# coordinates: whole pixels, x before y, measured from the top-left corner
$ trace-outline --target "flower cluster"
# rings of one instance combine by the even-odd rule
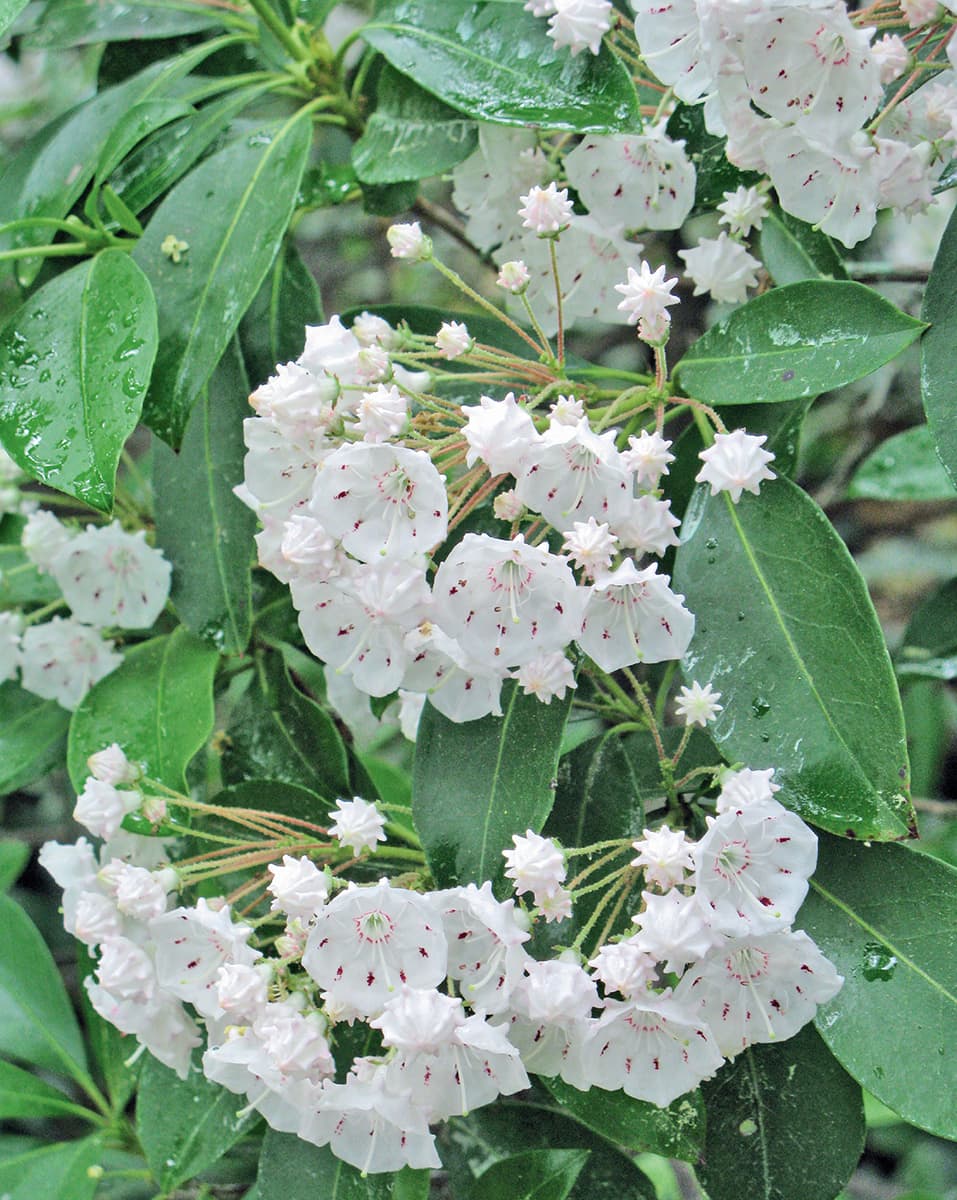
[[[198,1045],[207,1077],[239,1095],[273,1127],[323,1146],[367,1173],[440,1165],[430,1126],[526,1088],[529,1072],[561,1077],[575,1088],[617,1090],[662,1107],[696,1086],[749,1045],[792,1037],[843,982],[808,936],[791,928],[816,860],[816,838],[800,819],[776,801],[772,770],[727,772],[705,835],[697,843],[665,825],[616,850],[638,856],[615,873],[611,894],[644,879],[635,932],[608,937],[586,962],[577,946],[545,961],[528,953],[531,920],[568,918],[577,880],[565,889],[569,851],[530,830],[503,854],[516,894],[533,893],[533,910],[496,898],[489,882],[426,892],[387,878],[362,886],[320,868],[311,856],[288,855],[268,868],[271,907],[264,918],[245,923],[220,899],[177,904],[176,895],[202,859],[169,862],[169,842],[123,833],[92,793],[112,791],[117,815],[144,803],[152,785],[115,745],[92,758],[92,772],[74,815],[105,842],[98,855],[84,837],[74,845],[46,844],[40,860],[63,888],[64,925],[95,953],[95,974],[84,982],[95,1010],[183,1076]],[[337,804],[338,845],[374,849],[383,823],[374,806],[358,798]],[[351,1059],[341,1032],[358,1022],[367,1026],[366,1053]]]
[[[116,522],[100,527],[90,525],[81,532],[59,521],[51,512],[41,509],[33,511],[24,522],[21,544],[27,560],[41,574],[50,576],[63,600],[51,602],[50,609],[68,605],[72,615],[39,622],[38,617],[47,615],[47,608],[23,616],[19,610],[0,611],[0,682],[20,675],[23,688],[74,710],[93,684],[116,668],[123,660],[105,631],[113,629],[146,629],[153,624],[164,607],[169,593],[171,568],[161,552],[145,543],[145,532],[128,533]]]

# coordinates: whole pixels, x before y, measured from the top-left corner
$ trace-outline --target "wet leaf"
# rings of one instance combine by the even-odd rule
[[[640,126],[635,89],[624,66],[604,45],[597,57],[587,53],[571,57],[547,37],[547,25],[517,4],[477,3],[472,0],[444,0],[441,5],[422,0],[384,0],[378,5],[374,20],[362,28],[362,36],[399,71],[453,107],[476,119],[516,125],[540,125],[549,129],[606,132],[634,130]]]
[[[146,641],[128,651],[121,666],[94,686],[77,708],[69,725],[68,766],[74,788],[80,791],[88,774],[87,761],[91,754],[117,741],[131,760],[144,762],[147,774],[174,789],[185,791],[185,767],[205,742],[213,728],[213,677],[219,660],[215,649],[180,627],[174,633]]]
[[[888,438],[864,460],[854,473],[847,492],[849,498],[891,501],[930,501],[944,499],[957,500],[957,489],[938,457],[932,432],[927,426],[918,426]]]
[[[223,24],[216,8],[199,6],[186,0],[128,0],[113,3],[102,0],[50,0],[39,19],[37,26],[25,39],[26,46],[38,49],[61,48],[112,41],[167,38],[196,32]]]
[[[957,306],[953,300],[957,291],[957,211],[951,217],[942,237],[925,291],[921,316],[930,326],[921,341],[921,392],[928,423],[936,444],[938,454],[952,480],[957,484],[957,425],[953,420],[953,401],[957,385],[957,362],[953,349],[957,341]]]
[[[86,1117],[90,1115],[89,1110],[72,1102],[60,1091],[36,1076],[9,1063],[0,1061],[0,1119],[11,1119],[73,1116]]]
[[[774,766],[783,789],[779,798],[808,821],[839,834],[879,840],[906,837],[914,819],[907,793],[908,771],[901,705],[883,636],[864,583],[842,541],[814,502],[788,479],[763,484],[759,498],[745,493],[737,506],[724,493],[712,498],[704,485],[696,492],[683,526],[684,540],[676,555],[674,584],[696,616],[696,631],[682,667],[687,679],[710,684],[721,693],[724,710],[708,729],[727,759],[758,769]]]
[[[100,1141],[94,1137],[80,1140],[60,1142],[15,1154],[0,1160],[0,1194],[7,1200],[85,1200],[91,1200],[97,1187],[97,1178],[88,1174],[88,1168],[97,1163],[101,1153]]]
[[[359,1170],[333,1155],[328,1146],[317,1147],[291,1134],[278,1133],[270,1128],[264,1139],[259,1164],[257,1200],[422,1200],[427,1193],[429,1172],[405,1168],[397,1173],[381,1173],[362,1175]]]
[[[867,375],[895,357],[921,334],[924,324],[898,310],[871,289],[855,282],[815,280],[790,284],[759,295],[706,332],[687,352],[675,369],[674,376],[685,394],[714,405],[783,401],[820,394]]]
[[[29,844],[12,838],[0,839],[0,891],[6,892],[19,879],[31,856],[31,848]]]
[[[275,373],[277,365],[293,360],[303,352],[306,326],[322,324],[324,317],[318,286],[292,240],[288,238],[239,326],[239,337],[251,385],[256,388]]]
[[[591,1155],[587,1149],[571,1150],[549,1150],[532,1150],[505,1158],[491,1166],[478,1177],[470,1191],[472,1200],[566,1200]]]
[[[192,405],[215,368],[272,263],[291,218],[311,141],[311,125],[301,110],[279,127],[238,139],[200,164],[168,194],[152,217],[133,255],[150,279],[156,295],[161,343],[144,412],[144,422],[174,448],[180,443]],[[177,263],[162,247],[171,235],[188,246]]]
[[[124,252],[109,250],[57,276],[32,295],[0,332],[0,438],[9,454],[34,478],[104,512],[111,511],[117,464],[125,441],[137,424],[157,347],[156,309],[148,280]]]
[[[911,1123],[945,1138],[957,1139],[957,1113],[952,1100],[957,1091],[957,1058],[952,1051],[957,1040],[957,869],[902,845],[853,845],[828,837],[820,838],[818,866],[797,923],[810,934],[846,980],[836,998],[818,1011],[817,1028],[835,1056],[864,1088]]]
[[[7,608],[47,603],[60,598],[61,594],[56,582],[48,575],[41,574],[29,560],[19,544],[19,538],[17,544],[0,544],[0,606]]]
[[[2,35],[26,6],[28,0],[0,0],[0,35]]]
[[[251,575],[256,515],[233,494],[233,488],[243,480],[244,445],[242,420],[247,413],[249,387],[238,348],[234,343],[216,368],[189,417],[179,455],[160,443],[154,447],[153,466],[157,544],[172,564],[171,601],[184,625],[228,656],[242,653],[248,643],[251,625]]]
[[[772,207],[764,219],[759,235],[757,254],[776,284],[781,286],[806,280],[825,279],[846,280],[846,270],[832,240],[825,234],[778,208]]]
[[[853,1173],[863,1148],[865,1129],[861,1091],[829,1051],[810,1025],[786,1042],[752,1046],[721,1068],[714,1079],[702,1085],[709,1118],[700,1180],[712,1200],[832,1200]]]
[[[496,887],[502,884],[505,863],[501,852],[512,847],[511,835],[540,830],[552,807],[562,735],[573,695],[569,691],[564,702],[554,700],[547,706],[509,681],[502,690],[503,717],[490,716],[462,724],[453,723],[427,703],[420,720],[413,777],[413,814],[433,876],[440,887],[491,880]]]
[[[6,795],[39,778],[62,763],[66,737],[70,722],[70,713],[52,700],[47,700],[26,691],[12,680],[0,685],[0,795]]]

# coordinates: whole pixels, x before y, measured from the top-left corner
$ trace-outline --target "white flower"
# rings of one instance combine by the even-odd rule
[[[394,385],[381,384],[372,391],[363,393],[358,403],[356,411],[356,428],[363,433],[365,442],[378,443],[402,432],[408,421],[408,398]]]
[[[351,331],[363,347],[378,344],[388,350],[393,349],[396,339],[396,332],[388,322],[380,316],[364,310],[352,323]]]
[[[599,53],[603,36],[611,27],[613,8],[611,0],[549,0],[553,13],[549,21],[549,34],[558,48],[569,47],[573,57],[587,47],[594,56]]]
[[[632,482],[615,444],[616,431],[612,429],[598,435],[590,428],[587,418],[573,426],[554,422],[530,449],[526,463],[518,479],[516,492],[528,507],[540,513],[557,529],[568,529],[576,519],[584,523],[591,515],[612,525],[626,516],[632,499]]]
[[[556,401],[549,408],[550,417],[552,425],[566,425],[575,426],[586,417],[583,401],[575,397],[559,395]]]
[[[540,911],[547,923],[558,922],[569,918],[572,913],[572,894],[563,887],[558,887],[553,890],[536,897],[535,901]]]
[[[667,307],[679,303],[678,297],[672,296],[671,291],[678,282],[677,277],[665,280],[665,268],[662,264],[653,273],[648,263],[642,260],[638,272],[631,267],[627,268],[627,283],[615,285],[615,290],[624,297],[617,307],[626,314],[629,324],[635,324],[640,320],[652,320],[664,314]]]
[[[574,667],[561,651],[550,651],[541,653],[513,673],[513,677],[526,695],[534,695],[543,703],[550,703],[552,698],[564,699],[566,690],[577,686],[574,677]]]
[[[107,527],[88,526],[85,532],[77,535],[51,565],[51,570],[76,620],[98,627],[145,628],[152,625],[162,610],[169,593],[171,566],[160,551],[146,544],[144,530],[130,535],[115,521]]]
[[[607,943],[601,947],[596,957],[589,962],[595,975],[603,984],[606,992],[615,991],[628,998],[646,990],[646,985],[657,977],[658,960],[635,944],[632,938],[615,943]]]
[[[87,764],[88,768],[95,779],[111,784],[131,783],[137,781],[142,773],[139,766],[132,764],[118,743],[114,742],[108,747],[89,756]]]
[[[53,617],[49,622],[29,627],[22,636],[21,645],[22,684],[25,689],[48,699],[54,699],[64,708],[75,709],[92,685],[120,665],[123,656],[113,650],[113,643],[103,639],[99,631],[72,618]]]
[[[642,893],[644,907],[642,912],[632,918],[641,930],[632,940],[642,950],[664,963],[666,971],[679,974],[687,963],[703,957],[720,940],[711,924],[711,913],[708,906],[699,895],[688,895],[675,887],[661,895],[646,891]]]
[[[443,322],[436,336],[436,347],[442,356],[449,360],[453,360],[470,351],[474,343],[465,323],[453,322]]]
[[[873,42],[870,48],[871,56],[878,63],[881,84],[887,85],[902,75],[910,60],[910,55],[905,43],[898,35],[886,33],[883,37]]]
[[[764,217],[767,213],[769,202],[767,194],[759,191],[757,187],[740,185],[735,191],[725,191],[723,201],[715,207],[722,214],[718,223],[726,225],[731,235],[748,236],[752,229],[761,229]]]
[[[327,374],[336,378],[343,387],[354,383],[361,346],[356,336],[342,325],[340,318],[337,314],[328,323],[317,326],[306,326],[306,337],[304,349],[297,362],[318,377]]]
[[[384,830],[386,819],[379,811],[376,804],[355,796],[352,800],[336,799],[336,813],[329,813],[336,818],[329,830],[330,834],[357,855],[364,850],[375,851],[378,842],[386,841]]]
[[[710,484],[712,496],[724,491],[729,492],[734,503],[739,501],[744,490],[758,495],[760,482],[777,478],[766,466],[775,458],[774,454],[762,449],[767,435],[749,435],[741,428],[726,434],[716,434],[713,445],[698,454],[705,465],[695,478],[696,482]]]
[[[432,244],[430,239],[422,233],[419,223],[414,222],[407,224],[396,224],[389,227],[386,235],[393,257],[415,261],[423,261],[429,259],[432,254]]]
[[[332,419],[332,408],[340,388],[335,378],[326,374],[318,375],[295,362],[277,365],[275,374],[251,394],[250,402],[259,416],[271,419],[282,434],[293,440],[322,435]]]
[[[521,196],[523,207],[518,210],[518,214],[523,218],[523,227],[528,228],[541,237],[558,233],[569,222],[573,213],[573,206],[568,197],[567,189],[558,189],[556,183],[552,182],[546,187],[536,186],[531,188],[528,194]]]
[[[645,829],[641,838],[633,842],[633,848],[640,852],[631,862],[631,866],[643,868],[646,881],[659,887],[664,891],[684,883],[686,876],[694,867],[692,855],[693,843],[687,842],[684,830],[673,830],[666,824],[655,830]]]
[[[627,513],[616,524],[616,530],[622,546],[643,553],[651,553],[662,556],[669,547],[680,544],[675,532],[681,520],[672,513],[670,500],[659,500],[651,495],[644,495],[632,500]]]
[[[508,473],[516,474],[522,469],[539,437],[531,417],[525,409],[519,405],[513,392],[509,392],[503,401],[496,401],[487,396],[481,396],[479,405],[462,406],[462,412],[467,418],[462,432],[469,447],[466,463],[470,467],[480,460],[486,463],[492,476]]]
[[[940,10],[940,0],[900,0],[900,8],[911,29],[915,29],[935,21]]]
[[[552,839],[543,837],[528,828],[524,836],[512,835],[513,849],[502,851],[506,861],[505,875],[514,881],[514,889],[517,894],[532,892],[535,903],[540,904],[540,898],[556,892],[566,877],[566,867],[563,853]]]
[[[158,975],[166,992],[193,1005],[201,1014],[216,1017],[221,1015],[217,994],[218,969],[230,961],[250,965],[260,957],[260,952],[246,944],[252,932],[251,926],[233,922],[228,903],[217,909],[201,897],[194,907],[181,907],[150,920],[149,930],[155,944],[155,962]]]
[[[41,509],[29,515],[21,535],[21,545],[28,558],[38,569],[41,573],[50,573],[53,563],[59,558],[74,536],[72,531],[68,529],[49,511]]]
[[[774,793],[781,791],[781,786],[773,782],[774,768],[763,770],[755,770],[748,768],[743,768],[737,771],[726,771],[721,778],[722,789],[716,801],[716,811],[720,814],[730,811],[739,811],[751,805],[763,804],[773,800]]]
[[[687,727],[695,724],[704,727],[724,709],[718,702],[722,694],[714,691],[709,684],[702,687],[697,681],[693,681],[690,687],[681,687],[675,705],[677,715],[684,717]]]
[[[0,613],[0,683],[13,678],[20,666],[20,637],[22,629],[22,618],[20,613],[11,611]]]
[[[749,253],[742,244],[730,238],[726,232],[722,232],[717,239],[698,238],[698,248],[678,251],[678,255],[686,262],[685,274],[695,282],[694,296],[709,292],[717,302],[740,303],[747,299],[747,288],[757,286],[758,280],[755,271],[762,264]]]
[[[694,203],[696,172],[684,149],[684,143],[672,141],[660,126],[640,134],[601,135],[590,134],[564,159],[568,183],[575,188],[592,216],[603,224],[631,229],[678,229],[687,217]]]
[[[637,485],[641,488],[654,489],[658,486],[661,476],[669,473],[667,465],[674,461],[675,456],[670,453],[671,441],[663,438],[659,433],[642,430],[638,437],[630,436],[628,440],[629,449],[622,452],[622,461],[627,470],[634,472]]]
[[[256,967],[239,963],[225,963],[217,972],[216,983],[218,1004],[225,1012],[244,1020],[253,1020],[260,1015],[268,1001],[268,983],[272,969],[261,965]]]
[[[325,873],[321,871],[305,855],[297,859],[289,855],[283,855],[282,865],[270,864],[268,869],[273,878],[266,889],[274,897],[270,909],[282,911],[292,918],[298,917],[305,922],[310,920],[328,899],[330,884]]]
[[[589,517],[587,522],[574,522],[571,530],[564,533],[565,540],[562,547],[573,564],[582,569],[585,575],[593,577],[599,575],[610,566],[618,544],[618,538],[610,532],[608,524],[597,522],[594,517]]]
[[[512,488],[496,495],[493,501],[493,513],[497,519],[509,522],[514,522],[520,518],[525,508],[524,504]]]
[[[496,282],[502,288],[514,294],[519,294],[527,288],[530,281],[530,273],[526,264],[519,260],[508,260],[501,265]]]
[[[534,130],[510,128],[483,122],[479,124],[478,149],[453,170],[453,201],[456,207],[467,216],[466,234],[470,242],[485,252],[508,239],[515,227],[515,195],[545,181],[549,172],[549,165],[543,153],[537,147],[538,136]]]
[[[96,836],[109,840],[118,832],[124,816],[138,808],[143,798],[138,791],[120,791],[111,784],[94,778],[88,778],[73,810],[74,819]]]
[[[492,893],[491,885],[487,880],[480,889],[473,884],[451,889],[440,894],[444,930],[449,949],[448,976],[459,984],[458,989],[466,1004],[489,1013],[501,1012],[508,1006],[513,989],[521,981],[524,968],[531,960],[522,947],[530,935],[517,919],[522,915],[511,899],[499,903]]]

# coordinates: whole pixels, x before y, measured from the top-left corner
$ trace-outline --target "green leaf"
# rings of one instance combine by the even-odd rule
[[[957,363],[953,349],[957,341],[957,305],[954,298],[957,293],[957,211],[951,217],[941,239],[924,295],[921,317],[930,325],[921,342],[921,392],[928,423],[935,440],[939,456],[951,478],[957,484],[957,424],[953,419],[953,405],[957,382]]]
[[[246,1105],[243,1098],[207,1080],[198,1062],[192,1063],[186,1080],[150,1056],[144,1065],[137,1094],[136,1113],[137,1136],[151,1170],[165,1192],[172,1191],[180,1184],[210,1167],[260,1119],[254,1110],[238,1115]]]
[[[258,387],[274,374],[277,365],[295,359],[302,353],[305,341],[305,326],[323,323],[323,309],[317,284],[292,240],[287,239],[240,325],[239,335],[246,367],[253,387]]]
[[[957,1091],[957,1057],[953,1052],[957,1031],[957,870],[904,845],[853,845],[822,836],[817,869],[798,920],[844,977],[844,986],[833,1001],[819,1010],[816,1026],[833,1053],[861,1085],[907,1121],[940,1136],[957,1139],[957,1113],[952,1100]]]
[[[870,288],[854,282],[815,280],[790,284],[755,297],[705,333],[687,352],[674,371],[683,393],[713,405],[773,402],[817,395],[867,375],[895,357],[921,334],[925,324],[899,311]]]
[[[494,1164],[479,1176],[471,1192],[473,1200],[566,1200],[590,1156],[589,1150],[557,1150],[532,1150],[506,1158]]]
[[[505,865],[501,852],[510,847],[512,834],[524,834],[527,829],[540,830],[552,807],[563,731],[571,703],[570,690],[564,701],[544,705],[509,681],[502,690],[503,717],[489,716],[462,724],[453,723],[427,703],[420,719],[413,776],[413,814],[432,873],[439,887],[489,880],[500,885]]]
[[[445,0],[441,5],[424,0],[382,0],[373,21],[362,28],[362,36],[398,70],[444,102],[476,119],[515,125],[541,125],[549,129],[602,132],[631,131],[640,127],[636,94],[626,69],[605,45],[597,57],[585,53],[572,58],[548,39],[546,23],[528,13],[519,3],[476,3],[472,0]]]
[[[350,780],[345,746],[331,717],[294,685],[280,654],[273,653],[262,657],[254,681],[237,705],[227,730],[228,742],[223,758],[224,779],[231,784],[249,779],[267,778],[302,786],[330,801],[349,794]]]
[[[24,44],[35,49],[61,48],[114,41],[167,38],[196,32],[223,24],[215,8],[199,7],[188,0],[125,0],[121,3],[101,0],[50,0],[39,19],[37,27],[24,39]]]
[[[70,722],[70,713],[52,700],[46,700],[26,691],[12,680],[0,685],[0,795],[6,795],[38,779],[62,763],[66,736]]]
[[[0,948],[0,1053],[83,1080],[87,1079],[85,1049],[81,1033],[55,963],[40,934],[23,909],[7,896],[0,896],[0,920],[4,933]]]
[[[0,606],[7,608],[44,604],[61,597],[60,590],[52,576],[40,573],[27,557],[19,544],[0,545]]]
[[[694,1161],[701,1152],[705,1131],[705,1108],[700,1093],[690,1093],[681,1097],[666,1108],[632,1098],[623,1092],[608,1092],[593,1088],[586,1093],[564,1083],[559,1077],[543,1081],[562,1111],[614,1144],[633,1150],[651,1152],[666,1157]]]
[[[195,168],[159,205],[133,255],[153,283],[159,316],[160,346],[143,420],[170,445],[179,446],[191,407],[220,359],[272,263],[291,218],[311,142],[311,124],[301,109],[281,126],[236,140]],[[165,239],[172,234],[189,246],[177,264],[161,249]]]
[[[57,1143],[6,1158],[0,1161],[0,1193],[4,1200],[92,1200],[98,1182],[96,1176],[88,1174],[88,1169],[98,1162],[101,1152],[100,1142],[95,1137],[81,1140]]]
[[[129,650],[121,666],[94,686],[75,711],[69,728],[68,765],[73,786],[79,791],[88,775],[87,760],[91,754],[117,741],[131,760],[143,762],[148,775],[179,791],[185,790],[185,767],[207,739],[213,727],[213,678],[219,657],[209,645],[181,628],[169,635],[154,638]]]
[[[334,1156],[328,1146],[318,1147],[293,1135],[268,1129],[264,1139],[259,1163],[257,1200],[417,1200],[422,1194],[423,1179],[427,1185],[429,1172],[405,1169],[395,1174],[371,1174],[364,1176],[354,1167]]]
[[[863,1148],[865,1129],[861,1091],[834,1058],[810,1025],[797,1035],[780,1044],[757,1045],[747,1049],[703,1085],[708,1115],[707,1135],[700,1180],[712,1200],[832,1200],[854,1171]]]
[[[727,139],[707,132],[704,120],[704,106],[679,103],[666,124],[669,138],[685,141],[685,150],[696,171],[695,200],[692,214],[711,211],[721,202],[726,191],[756,183],[761,177],[754,172],[743,172],[729,162],[725,152]]]
[[[140,142],[159,129],[177,119],[184,117],[193,118],[196,114],[190,105],[179,99],[161,98],[142,101],[124,113],[109,135],[100,154],[94,177],[94,184],[98,184],[110,174]]]
[[[902,638],[902,656],[940,657],[957,651],[957,578],[949,580],[925,598],[913,613]]]
[[[99,1015],[93,1007],[83,980],[94,974],[96,962],[87,946],[77,943],[77,971],[82,984],[78,989],[80,1009],[88,1047],[96,1069],[97,1077],[104,1082],[107,1095],[115,1112],[123,1112],[134,1091],[144,1059],[141,1055],[127,1065],[134,1052],[135,1040]]]
[[[67,1096],[38,1077],[9,1063],[0,1061],[0,1119],[11,1119],[77,1116],[89,1119],[92,1115],[89,1110],[70,1101]]]
[[[32,849],[28,843],[11,838],[0,839],[0,891],[5,892],[17,881],[29,861]]]
[[[123,202],[134,212],[141,212],[169,190],[209,148],[239,112],[269,85],[257,84],[237,89],[224,97],[206,104],[195,114],[161,129],[136,146],[129,155],[112,173],[109,182]]]
[[[477,124],[436,98],[387,64],[377,82],[377,107],[368,119],[364,133],[352,149],[352,162],[359,179],[366,183],[386,184],[435,176],[453,167],[471,154],[478,144]]]
[[[20,13],[26,6],[28,0],[0,0],[0,36],[6,31]]]
[[[957,500],[957,489],[938,457],[932,432],[926,425],[909,429],[886,440],[864,460],[854,473],[847,492],[849,498],[894,501],[929,501],[943,499]]]
[[[779,797],[808,821],[834,832],[880,840],[907,836],[914,819],[907,793],[907,757],[900,701],[883,637],[864,583],[841,539],[813,501],[788,479],[763,485],[759,498],[746,493],[736,506],[725,493],[712,497],[700,486],[684,519],[684,540],[676,555],[674,584],[696,616],[696,630],[682,668],[687,676],[721,691],[724,710],[708,730],[730,762],[739,760],[756,769],[774,767],[784,789]]]
[[[806,280],[827,279],[845,280],[847,276],[845,268],[832,240],[825,234],[774,206],[764,218],[760,232],[757,253],[776,284],[782,286]]]
[[[149,283],[128,255],[118,250],[107,250],[56,277],[39,289],[0,331],[0,437],[6,450],[29,475],[104,512],[111,511],[117,465],[124,443],[137,424],[157,347],[156,309]]]
[[[235,341],[216,369],[190,415],[179,455],[158,442],[154,447],[153,468],[157,544],[172,564],[171,602],[187,629],[211,642],[222,654],[242,654],[248,643],[251,625],[251,573],[256,515],[233,494],[233,488],[243,480],[244,445],[242,420],[248,411],[248,382]]]

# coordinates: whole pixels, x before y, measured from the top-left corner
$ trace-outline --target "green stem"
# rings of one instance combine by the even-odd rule
[[[457,288],[523,339],[537,354],[541,354],[542,349],[526,331],[498,308],[465,282],[458,273],[434,257],[429,260],[436,269]]]
[[[66,607],[66,602],[63,598],[53,601],[30,613],[24,617],[24,625],[29,626],[41,621],[50,614],[62,608]]]
[[[617,884],[608,890],[605,896],[599,901],[588,920],[572,944],[572,950],[579,950],[598,920],[601,914],[620,892],[621,896],[619,907],[624,901],[624,896],[628,893],[624,890],[630,883],[634,872],[626,871]]]
[[[552,354],[549,340],[538,320],[535,314],[527,295],[526,291],[521,292],[521,299],[530,323],[541,343],[540,352],[548,356]]]
[[[68,242],[38,247],[23,247],[0,252],[0,261],[42,257],[76,257],[90,252],[90,245],[85,242]]]
[[[563,369],[565,357],[565,341],[563,303],[563,299],[557,257],[557,238],[552,236],[549,240],[550,260],[555,288],[557,315],[557,360],[559,368]]]
[[[269,29],[296,62],[309,63],[313,60],[308,51],[293,34],[291,30],[282,22],[267,0],[247,0],[256,13],[263,25]]]

